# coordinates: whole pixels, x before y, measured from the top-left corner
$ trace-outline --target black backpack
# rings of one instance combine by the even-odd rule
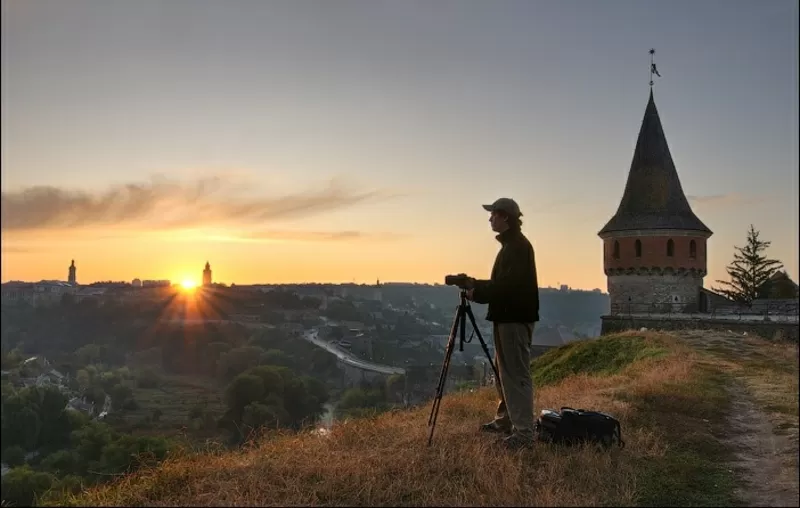
[[[619,421],[607,413],[562,407],[560,412],[548,409],[542,410],[540,417],[536,419],[535,430],[538,440],[546,442],[569,445],[585,443],[593,443],[598,444],[607,449],[611,447],[615,439],[620,447],[624,447],[625,444],[621,437],[621,429]]]

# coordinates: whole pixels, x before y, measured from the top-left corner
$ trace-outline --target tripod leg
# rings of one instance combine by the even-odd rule
[[[465,314],[469,317],[471,324],[479,340],[479,341],[493,371],[495,378],[495,383],[499,382],[500,378],[499,373],[489,351],[488,347],[479,330],[473,313],[471,307],[467,306],[465,310]]]
[[[459,314],[460,314],[460,328],[459,351],[463,352],[464,348],[464,344],[466,337],[466,312],[463,311],[468,308],[466,305],[463,305],[461,310]]]
[[[459,324],[463,324],[464,320],[463,318],[464,308],[460,305],[456,315],[449,339],[436,393],[433,404],[429,421],[430,430],[428,442],[428,446],[431,446],[434,431],[446,382],[446,378],[455,344],[456,336]]]
[[[445,354],[436,390],[434,397],[428,424],[430,427],[434,421],[434,414],[438,412],[438,406],[443,390],[450,359],[454,345],[459,323],[460,315],[460,310],[457,310],[451,329],[446,347]]]
[[[430,426],[435,425],[436,417],[438,413],[441,400],[446,382],[446,378],[455,342],[454,338],[451,338],[448,343],[445,354],[445,358],[442,366],[433,401],[428,424]]]

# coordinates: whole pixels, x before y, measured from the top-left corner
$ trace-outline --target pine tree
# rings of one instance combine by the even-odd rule
[[[757,298],[759,291],[772,275],[783,267],[780,261],[769,259],[761,253],[769,247],[772,242],[760,240],[758,231],[751,225],[747,237],[747,243],[744,248],[735,246],[734,260],[726,269],[731,281],[716,280],[725,288],[714,288],[715,291],[737,302],[750,306],[753,300]]]

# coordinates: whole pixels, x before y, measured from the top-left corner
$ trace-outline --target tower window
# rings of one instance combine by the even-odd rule
[[[667,256],[669,257],[673,257],[674,255],[674,241],[670,238],[667,243]]]
[[[695,240],[691,240],[689,246],[689,257],[693,259],[697,257],[697,249],[696,242]]]
[[[641,242],[638,238],[635,242],[635,254],[637,258],[641,257],[642,255],[642,246]]]
[[[613,258],[615,259],[619,259],[620,257],[620,246],[618,241],[614,241],[613,252]]]

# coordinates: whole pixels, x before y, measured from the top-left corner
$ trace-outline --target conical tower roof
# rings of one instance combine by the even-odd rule
[[[600,236],[621,231],[651,229],[664,229],[698,231],[711,235],[711,231],[693,212],[684,193],[673,161],[668,146],[651,90],[649,99],[639,133],[624,193],[616,213],[599,232]]]

